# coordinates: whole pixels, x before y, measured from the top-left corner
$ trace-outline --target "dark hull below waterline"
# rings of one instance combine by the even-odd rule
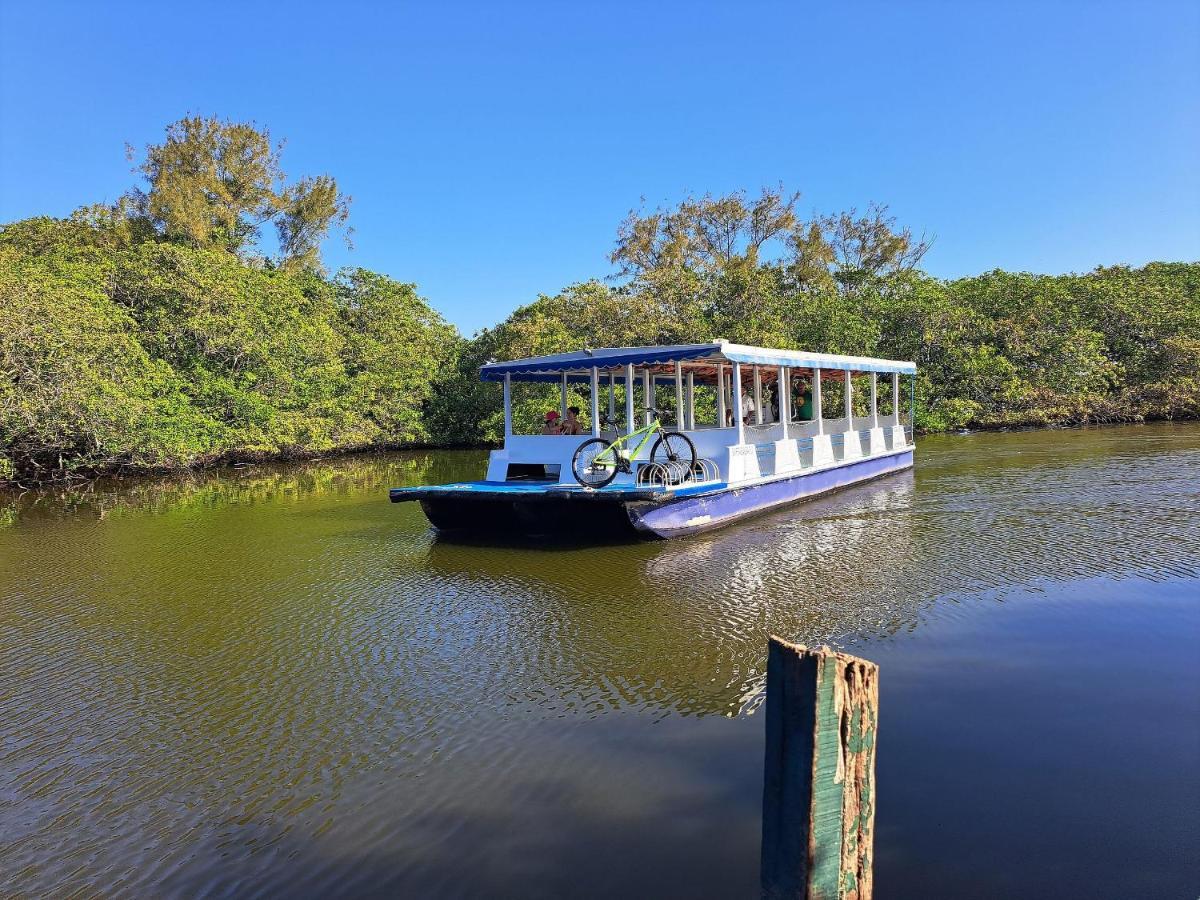
[[[559,499],[511,499],[433,497],[420,500],[420,504],[428,520],[441,531],[503,535],[590,536],[599,538],[638,537],[623,502],[594,502],[586,504]]]
[[[594,536],[599,539],[635,535],[645,539],[665,539],[719,528],[744,518],[791,503],[911,468],[914,454],[912,450],[870,458],[832,468],[738,488],[729,488],[662,500],[602,499],[594,494],[588,502],[561,496],[511,497],[483,493],[459,497],[447,496],[422,497],[419,503],[432,524],[441,531],[505,535]]]

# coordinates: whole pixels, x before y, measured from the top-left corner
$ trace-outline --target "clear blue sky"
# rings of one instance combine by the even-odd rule
[[[644,196],[652,206],[686,194],[780,183],[803,192],[802,209],[830,212],[875,200],[889,204],[902,222],[937,237],[925,266],[945,278],[1001,268],[1042,272],[1082,271],[1100,264],[1200,258],[1200,2],[996,2],[769,4],[635,3],[143,3],[0,0],[0,222],[38,214],[63,215],[85,203],[114,199],[133,182],[122,146],[158,141],[166,124],[189,112],[255,120],[288,140],[283,163],[291,174],[331,173],[352,197],[356,249],[327,245],[328,263],[361,265],[416,284],[437,308],[467,332],[499,320],[517,306],[573,282],[605,274],[617,223]]]

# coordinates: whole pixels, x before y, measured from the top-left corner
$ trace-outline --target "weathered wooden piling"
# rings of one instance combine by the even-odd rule
[[[873,888],[872,865],[875,800],[875,750],[878,715],[878,665],[825,647],[812,650],[771,636],[769,647],[766,703],[766,738],[761,869],[761,885],[763,898],[804,898],[808,900],[870,900]]]

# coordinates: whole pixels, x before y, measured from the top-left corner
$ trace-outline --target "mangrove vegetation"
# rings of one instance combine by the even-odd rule
[[[113,204],[85,206],[67,219],[41,217],[0,225],[0,481],[28,484],[108,471],[166,471],[227,461],[311,456],[353,449],[496,441],[501,429],[499,387],[477,381],[483,362],[590,347],[704,341],[719,337],[743,343],[915,360],[918,365],[916,423],[923,430],[1193,418],[1200,415],[1200,262],[1164,262],[1064,275],[994,272],[947,282],[920,269],[931,242],[898,225],[885,206],[804,218],[797,195],[780,188],[687,198],[672,208],[634,211],[618,228],[610,273],[537,298],[492,328],[463,337],[411,285],[359,267],[328,273],[320,257],[321,244],[339,231],[348,240],[349,202],[329,175],[288,178],[281,166],[282,147],[256,125],[193,117],[169,126],[164,141],[133,156],[143,182]],[[535,422],[555,388],[523,397],[517,414]]]

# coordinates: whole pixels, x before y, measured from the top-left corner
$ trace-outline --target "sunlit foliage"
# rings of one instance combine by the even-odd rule
[[[621,224],[611,258],[618,274],[541,297],[467,340],[422,300],[414,287],[359,268],[326,276],[317,253],[323,237],[345,221],[346,201],[326,176],[287,183],[279,166],[280,147],[256,126],[193,117],[171,125],[165,143],[148,148],[140,169],[148,184],[114,204],[85,207],[66,220],[35,218],[0,226],[0,482],[35,483],[102,471],[176,470],[226,460],[300,457],[353,448],[497,441],[503,429],[499,386],[477,379],[486,362],[580,349],[714,340],[916,360],[917,427],[928,430],[1200,416],[1200,263],[1154,263],[1139,269],[1115,266],[1080,275],[1051,276],[1000,272],[946,282],[927,276],[918,267],[931,242],[898,225],[885,207],[805,218],[798,214],[799,195],[779,189],[686,199],[673,208],[635,211]],[[531,385],[514,393],[517,430],[532,432],[559,402],[557,386]],[[278,254],[264,253],[259,230],[270,222],[276,228]],[[571,400],[586,408],[585,392],[572,388]]]
[[[423,443],[429,439],[423,410],[457,347],[457,334],[407,285],[357,269],[330,281],[311,273],[250,266],[231,253],[153,240],[115,247],[92,224],[42,219],[0,227],[0,481],[37,482],[102,470],[168,470],[225,460],[308,455],[338,449]]]

